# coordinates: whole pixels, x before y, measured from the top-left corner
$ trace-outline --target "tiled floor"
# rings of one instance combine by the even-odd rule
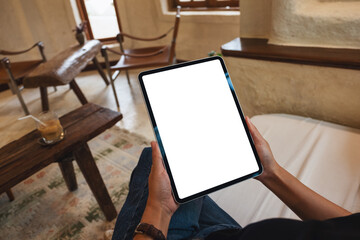
[[[131,80],[129,84],[123,72],[116,80],[115,84],[120,104],[120,110],[123,114],[124,118],[115,125],[144,136],[150,140],[154,139],[150,121],[148,117],[147,112],[137,78],[139,72],[131,71],[130,76]],[[33,120],[29,119],[19,121],[18,118],[25,115],[16,96],[8,90],[0,93],[0,131],[1,135],[0,142],[0,147],[19,138],[29,132],[36,128]],[[76,80],[88,101],[111,109],[116,111],[117,110],[113,93],[110,85],[106,86],[104,82],[95,70],[79,74]],[[73,91],[67,85],[58,87],[56,93],[53,88],[48,88],[49,96],[50,109],[55,111],[60,116],[81,106]],[[25,102],[31,114],[37,114],[41,112],[41,105],[39,89],[23,89],[22,94]]]

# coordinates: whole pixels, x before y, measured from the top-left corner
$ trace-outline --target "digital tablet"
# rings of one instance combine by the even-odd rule
[[[139,74],[139,79],[144,98],[162,156],[165,167],[169,176],[175,200],[179,203],[183,203],[247,179],[258,176],[262,171],[262,167],[243,114],[228,73],[221,57],[212,57],[143,72]]]

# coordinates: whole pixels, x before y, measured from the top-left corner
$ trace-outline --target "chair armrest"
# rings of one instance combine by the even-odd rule
[[[12,51],[0,50],[0,54],[5,55],[17,55],[25,53],[31,50],[37,46],[39,49],[41,55],[44,62],[46,61],[46,57],[45,57],[43,49],[44,49],[44,44],[40,41],[39,41],[29,48],[21,51]]]
[[[38,42],[36,43],[32,46],[29,48],[25,50],[19,51],[12,51],[0,50],[0,54],[5,55],[15,55],[24,53],[29,51],[35,47],[41,44],[42,46],[42,42]]]
[[[167,36],[174,28],[175,27],[171,27],[167,32],[157,37],[149,38],[142,38],[138,37],[122,32],[117,35],[117,37],[116,37],[119,42],[123,42],[123,38],[124,36],[132,39],[143,41],[153,41],[161,39]]]
[[[5,57],[0,60],[0,61],[4,68],[6,69],[10,69],[10,60],[6,57]]]

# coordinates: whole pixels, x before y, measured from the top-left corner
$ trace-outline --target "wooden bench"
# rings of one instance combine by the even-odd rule
[[[46,146],[41,145],[36,141],[41,137],[37,130],[31,132],[19,139],[8,144],[0,149],[0,193],[8,191],[12,187],[54,162],[58,162],[60,168],[66,184],[70,192],[77,189],[77,184],[72,161],[74,157],[107,220],[111,220],[115,218],[117,214],[114,206],[90,151],[87,142],[115,124],[117,122],[122,119],[122,114],[99,106],[91,103],[89,103],[61,117],[60,121],[66,132],[65,138],[60,142],[54,145]]]
[[[75,81],[75,77],[85,68],[90,61],[93,61],[99,73],[107,86],[109,83],[96,57],[96,55],[100,52],[101,44],[99,40],[91,40],[82,45],[76,45],[68,48],[58,54],[47,62],[42,63],[23,80],[23,84],[25,88],[35,88],[40,87],[40,91],[43,111],[49,110],[49,107],[47,91],[47,86],[56,86],[69,84],[71,89],[72,89],[82,104],[86,104],[88,101],[80,89]]]

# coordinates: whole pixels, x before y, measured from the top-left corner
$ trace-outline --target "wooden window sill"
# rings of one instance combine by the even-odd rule
[[[226,56],[255,59],[293,63],[324,66],[360,70],[360,49],[349,49],[331,48],[309,47],[280,46],[268,44],[268,39],[242,38],[237,38],[221,46],[222,55]]]

